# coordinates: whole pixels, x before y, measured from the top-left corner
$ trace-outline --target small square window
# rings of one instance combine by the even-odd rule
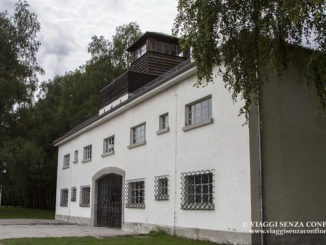
[[[78,150],[75,150],[74,153],[74,161],[72,162],[77,163],[78,161]]]
[[[203,122],[207,121],[212,118],[212,100],[211,96],[210,96],[200,100],[187,105],[186,106],[186,120],[185,125],[187,126],[199,124]]]
[[[60,206],[63,207],[67,207],[68,205],[68,189],[61,189],[60,198]]]
[[[71,190],[71,202],[76,202],[77,196],[77,188],[76,187],[72,187]]]
[[[168,113],[164,114],[160,116],[159,128],[160,130],[169,128],[169,120]]]
[[[64,154],[63,166],[64,170],[66,168],[69,168],[70,160],[70,154],[66,154],[65,156]]]
[[[131,128],[130,135],[130,145],[131,147],[137,145],[145,144],[146,142],[145,138],[145,134],[146,124],[144,123],[142,124]]]
[[[104,138],[103,145],[103,154],[112,153],[114,152],[114,144],[115,142],[114,135],[110,137],[109,137],[105,139]]]
[[[82,188],[81,186],[80,193],[80,207],[89,207],[90,205],[90,187],[88,186],[83,186]]]
[[[127,193],[126,203],[126,207],[129,208],[145,208],[145,184],[144,180],[129,180],[127,183],[127,190],[126,195]]]
[[[89,146],[84,147],[83,160],[84,161],[90,161],[92,158],[92,145],[87,145]]]
[[[168,192],[168,177],[166,176],[159,176],[155,177],[155,200],[167,200],[169,199]]]

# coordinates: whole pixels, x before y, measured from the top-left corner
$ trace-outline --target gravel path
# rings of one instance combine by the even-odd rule
[[[130,235],[135,235],[135,233],[130,232],[126,232],[119,229],[113,229],[101,227],[84,226],[80,225],[70,224],[64,223],[60,221],[50,220],[32,220],[14,219],[8,220],[2,219],[0,222],[0,239],[14,238],[33,237],[80,237],[84,236],[103,237],[110,237]]]

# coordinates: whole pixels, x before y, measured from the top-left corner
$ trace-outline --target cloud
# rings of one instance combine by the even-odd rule
[[[0,10],[1,12],[5,10],[6,10],[10,13],[12,13],[14,11],[15,7],[15,2],[11,0],[1,0],[0,5]]]
[[[141,0],[109,0],[105,1],[101,0],[49,0],[45,1],[35,0],[29,0],[31,10],[36,13],[41,24],[41,30],[39,34],[41,45],[37,58],[39,63],[45,71],[45,76],[40,77],[41,80],[51,79],[56,75],[61,75],[70,70],[74,70],[87,61],[91,57],[87,52],[88,45],[93,35],[102,35],[106,38],[111,38],[114,33],[116,27],[130,22],[135,21],[139,24],[143,32],[148,31],[156,31],[170,34],[175,16],[177,12],[176,6],[177,0],[153,0],[149,1]],[[14,9],[15,0],[1,0],[0,5],[0,9]]]

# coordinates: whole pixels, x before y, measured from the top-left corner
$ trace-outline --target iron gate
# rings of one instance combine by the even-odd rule
[[[98,180],[98,191],[97,222],[97,226],[112,227],[116,227],[121,228],[122,208],[122,176],[114,174],[105,175],[105,176]]]

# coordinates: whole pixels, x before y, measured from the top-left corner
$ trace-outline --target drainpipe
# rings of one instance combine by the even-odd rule
[[[68,194],[68,217],[67,222],[69,223],[71,219],[71,193],[72,195],[71,190],[72,190],[71,186],[72,188],[71,184],[72,180],[71,182],[72,176],[72,167],[73,167],[71,163],[70,165],[70,158],[69,161],[70,174],[69,179],[69,186],[68,193],[70,193],[70,199]]]
[[[177,200],[176,202],[177,194],[177,187],[176,189],[177,181],[177,135],[178,123],[177,125],[178,116],[177,97],[177,93],[175,93],[175,131],[175,149],[174,156],[175,154],[174,169],[174,205],[173,210],[174,208],[173,217],[173,235],[176,236],[176,221],[177,217],[176,216],[176,210]]]
[[[259,196],[260,216],[260,222],[261,226],[263,224],[264,220],[264,205],[263,207],[264,202],[264,198],[263,179],[263,172],[262,155],[261,128],[260,108],[260,95],[257,104],[257,123],[258,143],[258,147],[259,167]],[[264,245],[264,239],[263,226],[262,226],[260,232],[260,244],[263,245]]]

